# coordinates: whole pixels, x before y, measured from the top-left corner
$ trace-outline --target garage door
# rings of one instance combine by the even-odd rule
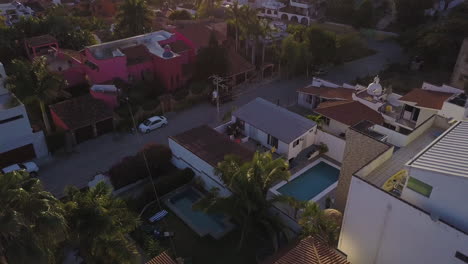
[[[93,138],[93,130],[92,126],[88,126],[86,127],[80,128],[75,130],[75,135],[77,144],[90,139]]]
[[[29,144],[6,152],[0,154],[0,168],[2,168],[15,163],[23,162],[31,160],[35,158],[36,158],[36,156],[33,144]]]
[[[109,119],[96,123],[97,133],[98,135],[102,135],[106,133],[112,132],[113,130],[113,119]]]

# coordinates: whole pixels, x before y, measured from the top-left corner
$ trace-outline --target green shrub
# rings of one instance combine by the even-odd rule
[[[180,89],[176,91],[173,94],[174,99],[178,101],[180,101],[184,99],[188,96],[189,92],[189,90],[187,89]]]
[[[53,153],[62,148],[65,146],[65,132],[57,132],[53,134],[51,134],[46,136],[46,141],[48,148],[48,150],[52,153]]]
[[[195,82],[191,84],[190,89],[193,94],[197,95],[201,94],[205,91],[207,90],[208,85],[204,82]]]
[[[157,100],[149,100],[145,102],[142,105],[142,109],[146,111],[148,111],[156,109],[159,105],[159,101]]]
[[[156,179],[154,183],[156,188],[157,195],[160,197],[190,182],[194,177],[194,173],[191,169],[187,168],[183,170],[176,169]],[[137,197],[133,199],[129,199],[128,203],[131,208],[138,212],[147,204],[155,200],[156,196],[153,187],[151,183],[148,183],[144,188],[142,192]]]
[[[174,168],[171,162],[172,154],[171,150],[166,145],[148,144],[134,156],[130,156],[126,157],[112,167],[109,171],[110,179],[112,184],[115,189],[118,189],[149,176],[148,173],[143,155],[143,152],[145,152],[150,172],[153,178],[156,178],[160,175],[166,173]]]

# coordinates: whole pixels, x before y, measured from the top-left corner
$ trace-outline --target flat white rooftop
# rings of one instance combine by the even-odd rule
[[[122,49],[139,45],[145,45],[151,53],[159,57],[163,57],[164,49],[159,43],[160,42],[171,38],[173,34],[163,30],[141,35],[132,37],[90,46],[88,48],[94,56],[98,59],[105,59],[114,57],[125,56],[120,49]]]
[[[408,162],[408,166],[421,169],[439,172],[445,174],[464,177],[468,177],[468,122],[458,122],[450,128],[430,145],[418,154],[415,158]]]

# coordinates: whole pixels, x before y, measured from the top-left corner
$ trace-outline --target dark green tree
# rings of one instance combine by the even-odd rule
[[[209,76],[214,75],[224,76],[228,70],[228,63],[227,52],[225,48],[219,45],[216,36],[213,31],[210,36],[209,45],[201,49],[198,54],[195,68],[194,77],[196,80],[203,81],[207,80]]]
[[[110,189],[105,183],[100,183],[95,187],[86,191],[80,191],[75,187],[71,187],[66,190],[66,198],[65,207],[68,223],[70,227],[70,238],[72,245],[77,245],[81,255],[87,263],[120,263],[124,264],[135,263],[137,254],[138,254],[134,245],[127,237],[128,233],[134,231],[139,224],[139,218],[132,212],[128,209],[126,204],[123,200],[113,197]]]
[[[30,103],[38,103],[40,107],[46,132],[49,134],[51,133],[51,128],[48,116],[48,109],[47,104],[58,98],[70,96],[65,90],[67,83],[60,75],[50,72],[47,68],[47,58],[42,56],[34,59],[32,63],[24,60],[13,60],[11,68],[12,70],[8,78],[6,87],[22,101],[27,104]]]
[[[177,11],[173,11],[169,16],[169,19],[172,20],[191,20],[192,18],[191,14],[188,11],[184,10],[175,10]]]
[[[115,32],[117,36],[122,38],[129,37],[146,33],[150,32],[152,29],[151,25],[152,19],[151,11],[147,5],[147,2],[144,0],[125,0],[123,4],[120,6],[118,15],[117,16],[117,24]]]
[[[368,28],[373,26],[373,20],[374,22],[373,13],[373,6],[371,1],[369,0],[364,0],[360,5],[356,11],[354,12],[353,19],[353,26],[357,28]]]
[[[395,4],[397,15],[397,21],[396,19],[398,25],[402,30],[406,30],[410,28],[414,28],[424,23],[426,19],[425,17],[424,10],[432,7],[433,0],[395,0]]]
[[[51,264],[56,263],[55,254],[59,244],[66,239],[67,230],[67,226],[62,205],[50,192],[45,192],[38,178],[30,178],[26,172],[11,172],[4,174],[0,173],[0,202],[1,206],[0,215],[0,263],[28,263]]]
[[[225,157],[225,160],[219,163],[216,172],[233,194],[227,197],[220,196],[217,190],[213,190],[210,194],[195,205],[195,209],[202,209],[211,213],[223,213],[229,215],[239,224],[241,231],[241,237],[239,243],[240,248],[247,236],[259,235],[272,241],[274,247],[277,248],[279,237],[284,233],[284,227],[279,218],[269,213],[270,208],[275,202],[279,201],[278,197],[267,198],[269,190],[276,182],[289,179],[288,163],[283,159],[273,159],[271,152],[259,153],[257,152],[250,162],[243,163],[238,157],[230,156]]]
[[[311,61],[314,66],[320,66],[332,63],[335,57],[336,51],[336,35],[329,31],[324,30],[316,26],[312,26],[306,29],[305,38],[308,44],[308,48],[310,53],[312,57]]]

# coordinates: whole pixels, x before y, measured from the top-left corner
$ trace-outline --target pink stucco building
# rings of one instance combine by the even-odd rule
[[[167,90],[172,91],[184,85],[191,76],[190,64],[195,60],[195,51],[193,45],[184,38],[178,34],[170,33],[166,31],[158,31],[150,33],[87,47],[82,52],[82,57],[85,73],[92,84],[102,84],[116,79],[120,79],[126,81],[142,80],[154,77],[159,78]]]

